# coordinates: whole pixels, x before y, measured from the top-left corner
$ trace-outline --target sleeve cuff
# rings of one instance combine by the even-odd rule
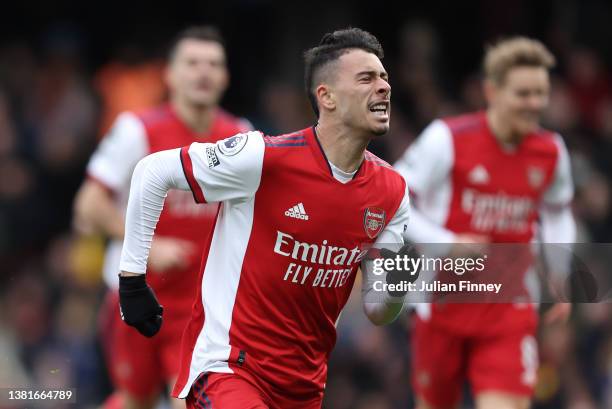
[[[146,267],[144,267],[136,263],[133,263],[125,261],[121,261],[120,263],[119,270],[122,271],[128,272],[136,274],[145,274],[146,272]]]

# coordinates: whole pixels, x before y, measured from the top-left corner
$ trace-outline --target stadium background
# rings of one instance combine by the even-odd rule
[[[314,121],[302,89],[302,50],[316,43],[325,31],[355,25],[377,34],[386,51],[385,63],[393,86],[393,113],[391,134],[372,145],[372,150],[392,163],[431,118],[483,107],[478,71],[484,44],[503,35],[524,34],[543,39],[560,61],[554,74],[552,100],[544,122],[563,134],[571,153],[577,193],[573,208],[579,224],[580,241],[610,242],[612,231],[610,209],[610,184],[612,177],[612,94],[610,70],[612,59],[612,4],[602,0],[444,2],[431,0],[422,4],[354,1],[275,2],[263,0],[231,0],[223,2],[189,2],[159,5],[121,2],[88,3],[23,1],[2,6],[0,20],[0,387],[25,384],[78,388],[79,407],[94,407],[110,391],[96,339],[96,316],[103,292],[100,270],[103,240],[78,238],[70,232],[72,197],[81,181],[87,159],[119,109],[153,104],[165,95],[159,81],[166,42],[179,29],[190,23],[213,23],[220,27],[227,39],[232,84],[222,106],[251,120],[257,128],[272,133],[302,128]],[[362,314],[358,298],[353,298],[340,320],[338,345],[332,355],[325,408],[410,408],[408,340],[409,321],[406,315],[384,330],[370,325]],[[612,408],[612,308],[610,304],[578,304],[569,329],[557,325],[542,331],[540,382],[537,391],[536,408]]]

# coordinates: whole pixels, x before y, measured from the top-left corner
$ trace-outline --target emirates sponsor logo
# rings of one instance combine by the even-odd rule
[[[351,249],[339,246],[333,246],[327,240],[323,240],[319,243],[310,243],[297,240],[290,234],[278,231],[274,248],[274,252],[291,260],[282,276],[282,280],[293,285],[301,285],[322,288],[338,288],[350,283],[358,264],[368,251],[357,246]]]
[[[473,189],[464,189],[461,198],[461,207],[464,212],[471,215],[471,227],[477,231],[488,232],[513,232],[520,233],[525,232],[529,225],[529,218],[535,209],[535,205],[532,199],[527,196],[513,196],[503,193],[483,193]]]
[[[350,249],[344,247],[334,246],[328,243],[328,240],[323,240],[319,244],[303,242],[296,239],[291,235],[277,230],[277,236],[274,248],[275,253],[297,260],[311,263],[342,266],[350,266],[361,261],[367,252],[367,250],[363,250],[356,246]]]

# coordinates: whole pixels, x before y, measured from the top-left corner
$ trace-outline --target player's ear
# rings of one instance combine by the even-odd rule
[[[327,110],[334,110],[336,106],[336,103],[334,95],[331,89],[325,84],[321,84],[316,88],[315,93],[318,101],[321,108],[325,108]]]

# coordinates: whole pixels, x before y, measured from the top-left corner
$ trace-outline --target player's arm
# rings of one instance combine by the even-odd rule
[[[79,189],[74,201],[73,224],[77,231],[84,234],[100,233],[107,237],[120,240],[124,238],[124,218],[114,199],[114,194],[122,189],[129,183],[135,164],[147,154],[147,144],[145,130],[139,119],[131,113],[123,113],[117,119],[110,132],[102,141],[93,155],[87,167],[87,177]]]
[[[543,196],[541,205],[539,211],[542,233],[542,237],[545,243],[565,243],[570,244],[574,242],[576,238],[576,228],[570,204],[573,198],[574,189],[572,180],[570,159],[566,148],[560,136],[557,135],[555,139],[559,150],[559,153],[554,175],[550,185]]]
[[[380,280],[380,276],[377,276],[372,273],[371,268],[362,267],[362,292],[363,308],[366,315],[371,322],[376,325],[385,325],[394,321],[403,309],[405,294],[392,294],[386,291],[376,291],[374,284],[375,280]],[[393,218],[381,233],[377,239],[374,248],[377,249],[385,248],[397,252],[404,243],[402,234],[408,224],[410,213],[410,206],[408,188],[406,188],[406,192],[399,208]],[[395,247],[391,249],[388,247]]]
[[[450,176],[453,158],[453,151],[452,136],[446,124],[440,120],[435,120],[425,129],[394,165],[395,169],[401,174],[409,185],[413,201],[413,205],[410,223],[403,236],[409,241],[415,243],[452,243],[454,239],[454,233],[446,229],[438,223],[432,221],[421,210],[423,203],[431,192],[441,187]]]
[[[80,188],[74,201],[73,224],[76,231],[82,234],[99,234],[115,240],[123,240],[125,223],[124,212],[115,198],[128,188],[134,167],[149,152],[146,131],[140,119],[131,113],[127,112],[120,115],[93,155],[87,167],[87,177]],[[171,268],[180,268],[184,266],[193,248],[190,242],[173,237],[157,237],[153,243],[149,263],[158,271],[165,271]]]
[[[543,242],[543,248],[549,270],[550,290],[561,298],[565,281],[570,271],[571,255],[571,248],[576,239],[576,226],[570,204],[574,193],[569,155],[561,137],[556,135],[555,140],[558,147],[559,153],[554,175],[551,184],[543,195],[542,202],[539,209],[540,230],[541,230],[540,238]],[[546,321],[563,320],[567,319],[571,310],[570,304],[560,302],[548,311],[545,318]]]
[[[125,235],[120,265],[120,301],[124,322],[135,327],[146,336],[153,336],[160,328],[162,311],[152,291],[146,284],[144,276],[155,227],[159,219],[167,192],[171,189],[192,190],[195,199],[198,203],[243,200],[251,200],[259,185],[263,160],[264,144],[261,134],[257,132],[241,134],[214,144],[206,143],[194,143],[188,147],[157,152],[141,160],[135,168],[131,184],[126,217]]]
[[[89,178],[84,181],[76,195],[74,204],[73,221],[73,225],[77,232],[87,235],[100,233],[107,237],[114,239],[122,239],[124,234],[124,219],[113,199],[112,194],[105,186],[95,180]]]
[[[442,220],[433,220],[439,215],[427,214],[426,209],[433,194],[437,194],[437,200],[450,200],[450,181],[454,150],[451,132],[446,124],[441,120],[435,120],[428,126],[395,164],[394,168],[405,178],[410,187],[413,203],[410,222],[404,236],[407,241],[414,243],[440,243],[430,250],[432,255],[451,255],[466,249],[465,244],[485,241],[484,238],[471,235],[465,235],[457,234],[445,228]],[[447,192],[449,197],[445,198],[440,192]],[[437,208],[441,206],[437,205],[429,207]]]

